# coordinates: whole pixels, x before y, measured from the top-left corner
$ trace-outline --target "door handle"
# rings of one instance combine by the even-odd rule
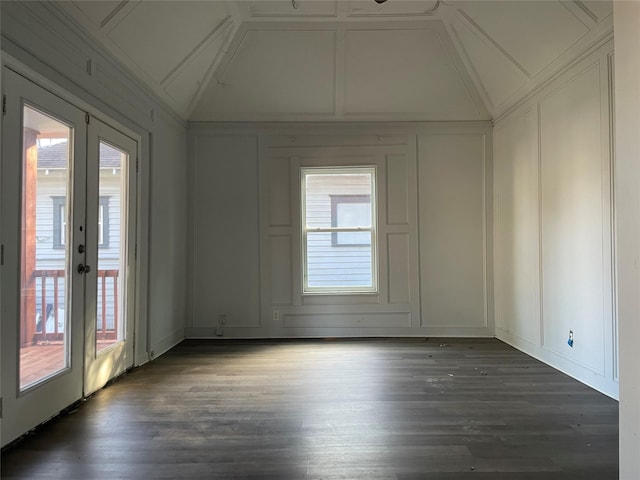
[[[85,273],[85,274],[90,272],[91,271],[91,267],[88,265],[82,264],[82,263],[78,265],[77,270],[79,274]]]

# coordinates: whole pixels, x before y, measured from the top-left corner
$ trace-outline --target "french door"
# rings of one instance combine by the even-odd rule
[[[129,241],[135,238],[135,210],[131,208],[136,197],[136,186],[135,163],[137,148],[136,142],[96,118],[91,118],[88,125],[87,148],[87,193],[87,211],[86,240],[87,244],[85,274],[85,341],[84,394],[89,394],[102,387],[108,381],[133,364],[133,332],[134,304],[132,287],[135,283],[131,277],[135,271],[135,241]]]
[[[3,75],[6,104],[2,134],[2,305],[2,386],[3,408],[2,445],[6,444],[97,388],[133,364],[133,296],[131,292],[134,256],[130,245],[135,237],[135,162],[137,147],[136,141],[5,67]]]

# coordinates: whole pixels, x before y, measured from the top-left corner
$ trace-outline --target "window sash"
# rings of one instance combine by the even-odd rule
[[[375,228],[371,227],[308,227],[303,230],[310,232],[373,232]]]
[[[306,295],[321,294],[373,294],[378,293],[378,260],[376,228],[377,224],[376,181],[376,166],[350,166],[348,167],[302,167],[300,171],[301,189],[301,231],[302,263],[301,268],[302,272],[302,294]],[[366,227],[339,227],[335,226],[319,227],[309,227],[307,223],[307,177],[315,175],[330,175],[333,174],[343,175],[356,174],[369,174],[371,181],[367,195],[370,199],[371,211],[371,225]],[[339,285],[329,286],[309,286],[309,277],[308,233],[330,233],[334,235],[341,232],[350,233],[370,233],[371,243],[354,245],[359,248],[365,249],[370,253],[371,284],[366,286]]]

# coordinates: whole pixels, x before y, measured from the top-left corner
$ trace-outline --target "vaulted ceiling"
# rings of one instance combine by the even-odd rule
[[[126,1],[56,1],[56,6],[83,28],[113,56],[184,118],[197,121],[396,120],[483,120],[498,117],[580,55],[612,34],[612,5],[610,1],[579,1],[391,0],[379,5],[374,0]]]

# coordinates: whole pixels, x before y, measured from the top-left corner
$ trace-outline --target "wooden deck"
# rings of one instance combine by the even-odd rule
[[[54,342],[46,342],[35,345],[20,348],[20,385],[25,386],[61,370],[65,364],[65,356],[63,343],[59,341]],[[99,349],[105,348],[114,343],[116,340],[104,340],[98,342]]]
[[[150,363],[127,374],[83,403],[75,412],[52,421],[1,455],[1,477],[10,480],[80,479],[87,480],[137,479],[352,480],[618,480],[618,403],[542,363],[494,339],[391,339],[387,340],[287,341],[188,341]]]
[[[65,357],[64,346],[62,342],[52,342],[47,344],[29,346],[20,348],[20,385],[25,386],[58,371],[64,367],[65,363]]]

